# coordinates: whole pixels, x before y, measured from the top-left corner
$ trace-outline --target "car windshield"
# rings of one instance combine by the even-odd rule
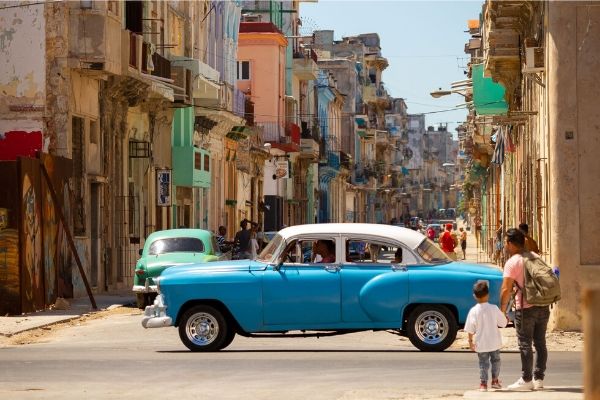
[[[279,247],[281,247],[284,242],[283,238],[277,233],[268,243],[264,249],[260,253],[256,258],[256,260],[261,262],[268,263],[274,263],[279,252]]]
[[[179,237],[175,238],[170,238],[158,239],[153,242],[149,248],[148,255],[157,255],[176,252],[192,252],[196,253],[205,251],[203,242],[199,238],[183,237]]]
[[[416,248],[417,252],[426,262],[433,263],[446,263],[452,261],[436,244],[427,238],[421,242],[421,244]]]

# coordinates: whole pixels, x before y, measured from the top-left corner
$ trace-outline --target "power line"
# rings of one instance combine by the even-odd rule
[[[58,2],[61,0],[56,0],[52,2],[48,1],[44,1],[28,3],[25,3],[14,5],[0,7],[0,10],[16,8],[20,8],[32,6],[37,5],[42,5],[48,3]]]

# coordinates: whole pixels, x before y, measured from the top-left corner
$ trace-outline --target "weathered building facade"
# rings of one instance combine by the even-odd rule
[[[493,244],[494,230],[501,220],[505,228],[528,222],[530,234],[539,242],[542,255],[550,265],[559,267],[564,298],[553,308],[554,326],[561,329],[577,329],[581,327],[580,295],[584,282],[591,284],[596,281],[595,272],[600,264],[589,240],[598,233],[597,217],[600,195],[594,182],[598,175],[598,164],[594,157],[598,150],[597,131],[597,113],[590,108],[600,90],[594,78],[599,37],[593,27],[600,16],[599,7],[592,2],[562,2],[486,1],[481,20],[470,28],[474,36],[467,49],[470,54],[483,60],[483,64],[473,64],[470,73],[473,80],[474,109],[465,128],[463,147],[473,158],[467,174],[465,193],[469,199],[467,206],[472,216],[482,221],[482,248],[487,249]],[[490,95],[495,89],[479,84],[480,73],[501,85],[501,98],[493,103],[506,105],[490,112],[485,112],[483,101],[478,105],[477,94]]]

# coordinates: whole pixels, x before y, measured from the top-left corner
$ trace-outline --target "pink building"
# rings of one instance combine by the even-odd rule
[[[273,147],[288,152],[298,151],[299,145],[299,129],[293,130],[286,126],[285,80],[286,76],[286,50],[288,43],[283,33],[273,23],[259,22],[241,22],[238,46],[238,58],[237,85],[254,103],[255,122],[257,126],[262,126],[264,130],[263,141],[271,143]]]

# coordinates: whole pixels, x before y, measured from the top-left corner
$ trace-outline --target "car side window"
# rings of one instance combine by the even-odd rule
[[[284,251],[283,258],[284,263],[302,264],[323,263],[335,263],[336,259],[335,240],[299,239],[291,242]]]
[[[346,261],[351,263],[386,264],[411,264],[416,263],[416,259],[412,253],[401,246],[391,245],[387,243],[370,240],[357,240],[351,239],[346,241]]]

